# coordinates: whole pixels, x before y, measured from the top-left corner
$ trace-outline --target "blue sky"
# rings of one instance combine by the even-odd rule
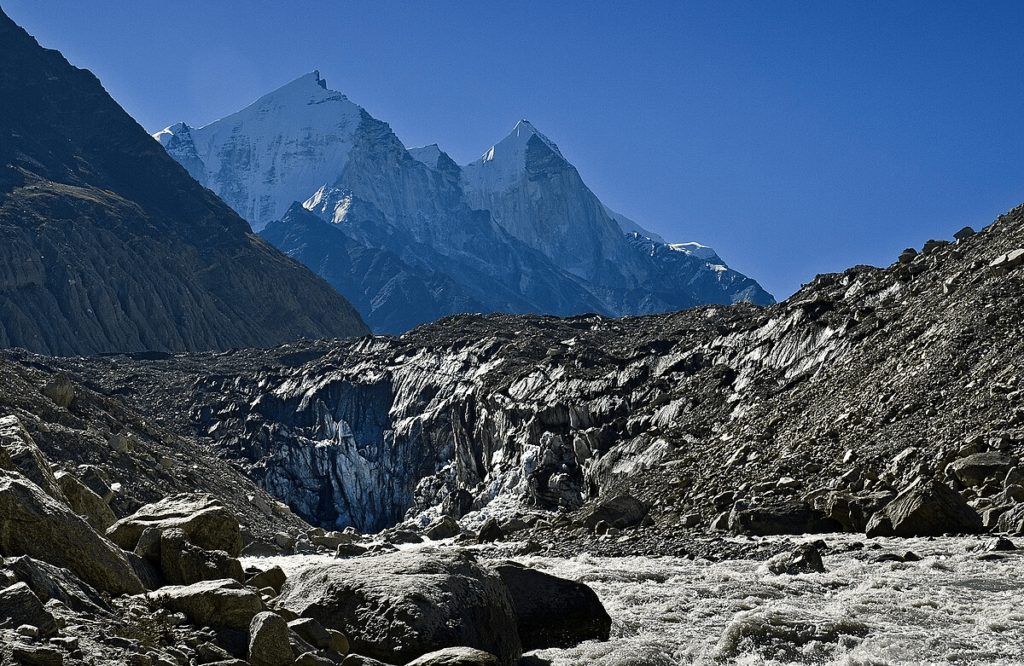
[[[92,70],[115,99],[151,133],[179,120],[198,127],[237,110],[265,93],[317,68],[328,84],[389,124],[408,147],[438,142],[460,165],[475,159],[525,117],[554,141],[604,203],[672,241],[697,241],[713,246],[731,266],[755,278],[781,300],[818,274],[861,264],[889,265],[903,248],[947,237],[966,224],[979,228],[1024,200],[1024,4],[1011,2],[610,2],[481,2],[236,1],[155,3],[126,0],[0,0],[3,10],[47,47],[59,49],[74,65]]]

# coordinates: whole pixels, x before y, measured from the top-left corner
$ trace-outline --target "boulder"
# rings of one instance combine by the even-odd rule
[[[240,582],[244,582],[244,572],[238,559],[231,557],[224,551],[217,550],[207,551],[196,546],[189,541],[185,532],[179,528],[171,528],[163,531],[160,535],[159,557],[160,569],[166,583],[173,585],[188,585],[201,581],[225,579],[232,579]]]
[[[251,666],[287,666],[295,661],[289,638],[289,627],[285,620],[274,612],[264,611],[257,614],[252,618],[249,629],[249,635],[248,660]]]
[[[504,534],[498,522],[495,518],[491,517],[486,520],[481,527],[478,533],[478,543],[489,543],[502,540],[504,538]]]
[[[1012,535],[1024,535],[1024,504],[1018,504],[1000,514],[998,520],[998,527],[999,531]]]
[[[1005,453],[990,451],[970,455],[951,462],[946,469],[947,475],[958,480],[964,486],[969,487],[982,486],[989,477],[1002,483],[1008,473],[1016,464],[1016,459]]]
[[[428,538],[432,540],[440,540],[456,536],[460,533],[460,528],[456,520],[450,516],[445,515],[435,521],[428,526],[425,533]]]
[[[915,536],[938,536],[943,534],[976,533],[982,529],[982,518],[962,498],[957,492],[935,479],[919,481],[901,493],[883,509],[872,516],[866,528],[867,537],[884,536],[910,537]]]
[[[25,582],[42,603],[55,599],[76,612],[91,613],[109,613],[111,609],[95,589],[79,580],[71,571],[27,556],[7,559],[5,566],[12,571],[20,582]]]
[[[123,552],[94,531],[89,524],[67,506],[56,501],[20,474],[13,472],[0,472],[0,554],[5,556],[26,555],[70,570],[83,581],[99,590],[115,594],[136,594],[144,591],[143,585]]]
[[[49,462],[38,446],[16,416],[12,415],[0,418],[0,447],[6,452],[8,459],[20,473],[38,486],[51,497],[64,504],[70,505],[50,468]]]
[[[11,655],[15,662],[21,664],[26,664],[32,666],[63,666],[64,662],[64,655],[56,648],[38,645],[24,644],[16,644],[12,646]]]
[[[648,513],[648,507],[642,502],[627,494],[622,494],[600,501],[597,506],[585,513],[582,520],[585,527],[592,530],[599,522],[604,521],[613,527],[620,529],[627,528],[639,524]]]
[[[312,617],[326,628],[339,631],[348,636],[354,652],[389,663],[403,664],[431,651],[458,645],[476,648],[496,655],[501,666],[517,665],[522,651],[511,594],[499,575],[480,566],[469,556],[461,552],[424,548],[417,550],[309,566],[291,575],[273,605],[304,617]]]
[[[114,499],[115,495],[114,491],[110,488],[110,481],[106,474],[101,468],[91,465],[81,465],[77,468],[78,476],[84,484],[101,498],[104,502],[108,504]]]
[[[788,574],[792,575],[804,573],[824,573],[826,570],[817,544],[811,543],[805,543],[800,545],[791,553],[781,553],[769,559],[766,563],[766,567],[769,572],[776,575]]]
[[[51,399],[58,407],[66,408],[70,407],[76,397],[76,388],[74,384],[64,372],[60,372],[55,378],[42,387],[41,393],[45,396]]]
[[[146,595],[148,600],[158,606],[174,612],[184,613],[193,623],[200,625],[222,626],[247,631],[253,618],[265,608],[257,592],[233,580],[201,581],[185,586],[167,586]]]
[[[74,475],[64,471],[60,471],[55,474],[56,481],[71,507],[76,513],[84,518],[100,533],[104,533],[117,519],[107,502]]]
[[[451,647],[426,654],[410,662],[405,666],[498,666],[499,662],[496,656],[481,650],[465,647]]]
[[[843,531],[843,525],[835,520],[827,518],[823,512],[814,509],[802,501],[776,501],[750,507],[741,501],[734,505],[728,519],[728,529],[737,534],[743,533],[757,535],[808,534]]]
[[[587,640],[608,640],[612,621],[594,591],[584,584],[564,579],[512,562],[504,562],[492,567],[509,589],[516,615],[518,631],[524,651],[556,647],[561,648],[569,647]]]
[[[224,550],[232,557],[238,557],[242,549],[242,539],[237,517],[210,494],[178,494],[145,506],[129,516],[118,521],[108,529],[106,536],[126,550],[134,550],[145,528],[156,528],[162,531],[172,528],[183,529],[191,543],[205,550]]]
[[[261,589],[265,587],[269,587],[275,590],[275,592],[280,593],[281,589],[287,578],[283,570],[280,566],[274,566],[267,570],[259,573],[246,580],[246,584]]]
[[[866,528],[869,518],[895,498],[896,493],[889,491],[884,491],[855,495],[843,492],[834,491],[829,493],[820,501],[824,507],[824,516],[841,524],[844,531],[849,532],[863,532]]]
[[[52,614],[44,608],[43,603],[24,582],[19,582],[0,591],[0,626],[16,626],[27,624],[38,628],[40,633],[44,635],[51,635],[57,633],[58,625]]]
[[[288,628],[317,650],[329,649],[331,646],[332,635],[319,622],[311,618],[299,618],[288,623]]]

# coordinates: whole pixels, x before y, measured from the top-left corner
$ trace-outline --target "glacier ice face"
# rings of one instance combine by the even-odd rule
[[[403,333],[409,326],[467,310],[568,315],[592,312],[614,316],[670,311],[704,303],[774,302],[754,281],[728,268],[710,248],[694,243],[671,246],[627,218],[608,210],[589,189],[555,143],[525,119],[474,163],[460,167],[437,144],[408,150],[387,124],[372,117],[340,93],[330,90],[315,71],[265,96],[239,112],[198,129],[179,122],[154,136],[197,180],[214,191],[280,249],[313,269],[358,306],[364,318],[376,332]],[[335,231],[329,232],[291,208],[297,201]],[[388,279],[367,278],[366,269]]]

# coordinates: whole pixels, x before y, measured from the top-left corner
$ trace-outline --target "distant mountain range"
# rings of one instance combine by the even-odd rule
[[[44,48],[0,11],[0,347],[18,347],[53,355],[85,355],[103,352],[225,350],[237,347],[263,347],[308,337],[342,337],[370,332],[355,310],[325,282],[251,232],[245,221],[213,194],[199,186],[106,92],[92,73],[73,67],[56,51]]]
[[[338,92],[329,90],[316,71],[258,99],[243,110],[198,129],[180,122],[153,136],[197,180],[217,194],[266,239],[325,278],[356,307],[375,332],[398,333],[445,315],[470,311],[568,315],[592,312],[614,316],[667,312],[706,303],[775,302],[755,281],[733,270],[711,249],[696,243],[670,244],[603,205],[553,143],[525,119],[474,163],[460,167],[436,145],[408,150],[389,128]]]

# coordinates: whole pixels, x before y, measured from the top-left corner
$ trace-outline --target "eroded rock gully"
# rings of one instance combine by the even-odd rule
[[[308,341],[269,349],[143,358],[118,357],[60,360],[9,354],[9,360],[67,374],[103,395],[122,400],[160,426],[201,444],[279,498],[305,519],[327,527],[376,531],[406,519],[423,524],[443,513],[459,517],[477,509],[504,518],[535,509],[572,511],[601,495],[627,491],[652,506],[651,521],[669,528],[685,523],[705,528],[731,510],[796,500],[823,507],[837,492],[855,504],[871,493],[898,493],[920,476],[951,482],[980,514],[994,510],[987,527],[1016,502],[1001,477],[964,484],[947,465],[974,452],[1001,451],[1014,461],[1020,452],[1019,329],[1024,274],[1006,258],[1024,242],[1020,207],[981,232],[952,243],[930,240],[922,253],[906,253],[889,268],[858,267],[818,278],[775,307],[711,306],[662,315],[622,318],[465,315],[446,318],[399,337],[368,337],[346,341]]]

